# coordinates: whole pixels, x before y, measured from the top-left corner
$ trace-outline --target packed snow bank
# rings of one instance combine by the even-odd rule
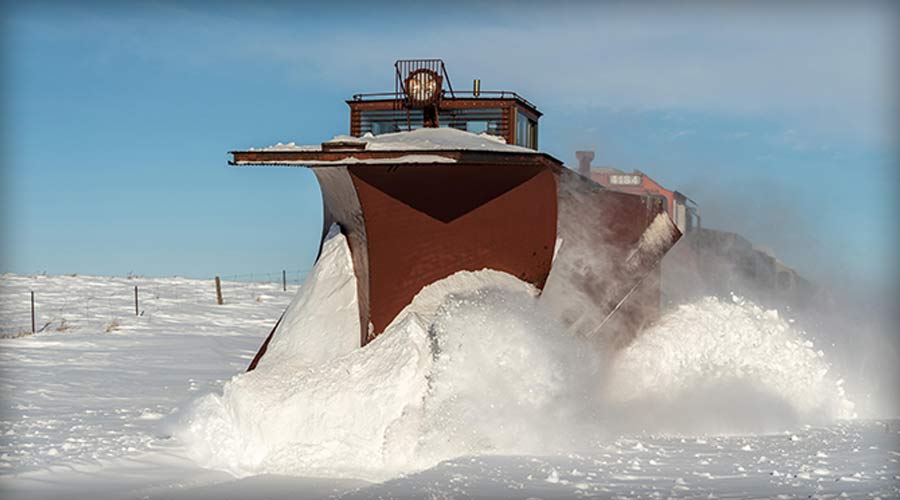
[[[257,368],[290,364],[311,365],[320,364],[350,352],[358,346],[360,329],[358,312],[357,281],[353,271],[352,257],[346,239],[337,225],[332,225],[324,241],[318,262],[287,309]]]
[[[852,409],[825,361],[805,337],[776,315],[742,302],[727,303],[709,299],[675,310],[604,367],[589,344],[572,335],[538,300],[538,291],[528,284],[498,271],[460,272],[426,287],[379,337],[360,350],[342,342],[358,330],[347,242],[335,232],[275,337],[279,339],[254,372],[238,375],[219,394],[210,394],[194,404],[178,433],[199,463],[241,475],[267,473],[383,479],[401,472],[425,468],[445,459],[472,454],[545,454],[589,448],[609,434],[638,431],[657,432],[677,431],[724,432],[783,428],[801,422],[851,416]]]
[[[384,468],[383,453],[384,438],[389,426],[401,416],[408,405],[420,400],[426,389],[425,366],[431,361],[425,328],[413,314],[399,325],[395,335],[383,335],[363,349],[356,350],[345,356],[320,365],[305,365],[295,362],[271,365],[237,377],[227,384],[222,395],[211,395],[201,399],[193,409],[186,428],[181,435],[191,447],[194,458],[204,465],[226,470],[240,476],[260,473],[301,474],[316,476],[372,477],[373,471]]]

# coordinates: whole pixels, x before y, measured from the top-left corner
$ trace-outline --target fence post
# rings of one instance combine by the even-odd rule
[[[135,316],[139,316],[138,294],[138,287],[136,284],[134,287],[134,294]]]
[[[32,333],[33,335],[36,331],[35,324],[35,312],[34,297],[34,293],[35,292],[31,291],[31,325]]]
[[[216,290],[217,302],[218,305],[222,305],[223,303],[222,295],[221,290],[221,284],[219,276],[216,276],[215,279]]]
[[[283,291],[286,291],[286,270],[283,270],[282,276],[283,280]]]

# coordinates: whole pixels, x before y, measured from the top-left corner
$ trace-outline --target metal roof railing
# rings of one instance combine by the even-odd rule
[[[515,99],[535,109],[538,109],[534,104],[515,92],[502,90],[500,91],[479,91],[477,94],[473,91],[465,91],[455,90],[452,95],[448,97],[445,91],[444,99],[476,99],[484,97],[498,99]],[[396,92],[380,92],[378,93],[359,93],[352,96],[352,101],[388,100],[401,98]]]

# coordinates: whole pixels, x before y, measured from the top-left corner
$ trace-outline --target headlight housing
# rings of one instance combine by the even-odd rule
[[[411,106],[424,106],[436,102],[440,95],[441,85],[441,77],[432,71],[427,69],[420,69],[410,73],[405,81],[405,85],[408,99]]]

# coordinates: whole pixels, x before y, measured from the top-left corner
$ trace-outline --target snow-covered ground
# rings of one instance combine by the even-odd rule
[[[213,282],[178,278],[125,278],[3,275],[0,279],[0,332],[9,338],[0,339],[0,498],[308,498],[338,496],[350,498],[656,498],[763,498],[900,497],[900,420],[845,419],[854,413],[838,379],[811,340],[794,331],[779,317],[749,304],[706,301],[671,313],[646,337],[606,366],[569,367],[582,356],[569,341],[547,341],[534,334],[553,329],[532,308],[530,292],[500,278],[476,274],[461,278],[439,294],[424,294],[401,323],[366,349],[386,355],[422,356],[418,361],[396,357],[381,398],[377,383],[356,395],[394,404],[366,408],[368,423],[345,433],[356,454],[338,445],[310,448],[309,437],[331,438],[342,427],[314,421],[317,413],[337,413],[338,407],[301,408],[304,401],[327,405],[341,388],[332,374],[343,370],[364,381],[368,370],[385,371],[358,353],[330,352],[329,369],[295,366],[297,385],[253,394],[254,384],[289,376],[261,363],[258,375],[239,377],[283,310],[295,299],[296,286],[283,293],[279,284],[223,283],[225,305],[216,306]],[[276,425],[302,415],[291,435],[272,433],[241,418],[257,413],[256,403],[271,405]],[[615,382],[598,395],[576,379],[593,374]],[[38,335],[14,336],[30,328],[29,293],[35,290]],[[234,421],[251,429],[240,443],[227,431]],[[357,467],[341,474],[339,458],[354,466],[373,463],[380,472]],[[597,404],[596,425],[582,426],[585,411]],[[340,285],[317,299],[344,302]],[[133,287],[139,286],[141,316],[134,316]],[[478,280],[493,282],[493,289],[476,291]],[[312,380],[321,380],[318,393],[302,386]],[[384,432],[376,447],[366,431]],[[428,385],[415,385],[421,373],[428,373]],[[304,457],[284,453],[292,449],[308,450]],[[303,462],[313,455],[328,463]],[[452,291],[451,301],[433,301]]]

